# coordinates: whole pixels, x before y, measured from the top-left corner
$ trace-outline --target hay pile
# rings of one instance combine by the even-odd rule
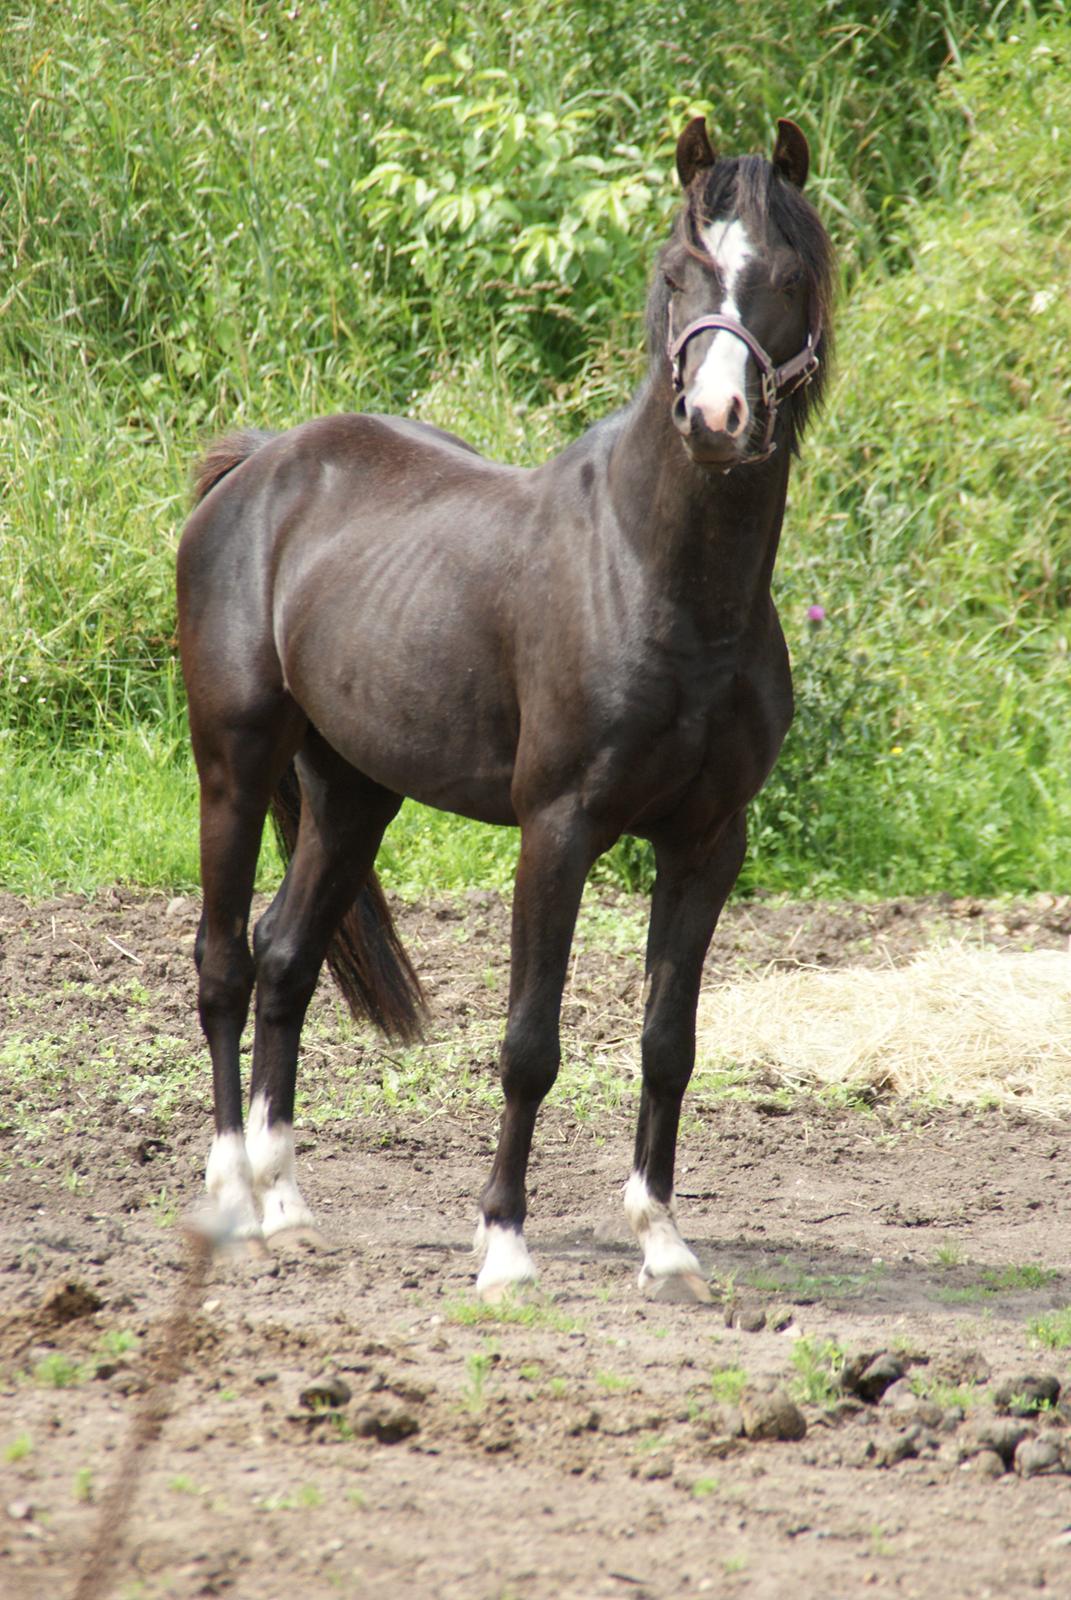
[[[776,970],[704,993],[699,1012],[699,1069],[752,1069],[793,1089],[836,1085],[908,1097],[1017,1105],[1043,1115],[1071,1115],[1071,954],[1062,952],[1007,953],[952,944],[925,951],[903,967],[886,969]]]

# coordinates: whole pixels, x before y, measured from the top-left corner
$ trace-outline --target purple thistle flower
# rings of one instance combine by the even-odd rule
[[[812,626],[817,627],[823,624],[826,618],[825,608],[818,604],[813,604],[808,608],[807,615],[807,620]]]

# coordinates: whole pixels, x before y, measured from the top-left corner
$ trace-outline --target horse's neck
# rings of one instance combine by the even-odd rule
[[[724,622],[735,616],[742,619],[767,602],[785,504],[788,475],[787,452],[775,454],[769,462],[735,469],[730,475],[704,469],[692,463],[673,425],[669,385],[650,377],[626,413],[612,443],[608,465],[609,487],[618,525],[659,589],[694,611],[710,611]]]

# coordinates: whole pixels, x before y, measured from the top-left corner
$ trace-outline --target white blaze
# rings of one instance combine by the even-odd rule
[[[690,408],[700,410],[709,428],[720,432],[729,426],[734,405],[738,414],[731,431],[743,433],[750,418],[746,400],[746,369],[749,352],[745,342],[726,330],[719,330],[715,335],[689,389],[688,398]],[[718,267],[724,288],[724,297],[717,314],[741,320],[736,294],[742,272],[756,253],[742,221],[734,219],[710,223],[700,231],[703,245]]]

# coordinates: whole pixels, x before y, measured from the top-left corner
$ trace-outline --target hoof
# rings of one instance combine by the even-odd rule
[[[331,1244],[326,1237],[313,1223],[300,1223],[277,1228],[267,1237],[272,1252],[288,1253],[293,1251],[323,1253],[334,1253],[338,1247]]]
[[[493,1283],[481,1285],[477,1280],[477,1298],[486,1305],[511,1305],[520,1306],[530,1304],[542,1298],[542,1293],[535,1277],[525,1279]]]
[[[486,1225],[481,1221],[477,1229],[475,1250],[484,1252],[484,1260],[476,1281],[477,1295],[487,1303],[499,1303],[505,1295],[536,1283],[537,1273],[520,1229],[494,1223]]]
[[[640,1286],[651,1299],[664,1303],[693,1304],[711,1305],[714,1301],[714,1295],[710,1286],[699,1273],[680,1273],[653,1278],[641,1273]]]

